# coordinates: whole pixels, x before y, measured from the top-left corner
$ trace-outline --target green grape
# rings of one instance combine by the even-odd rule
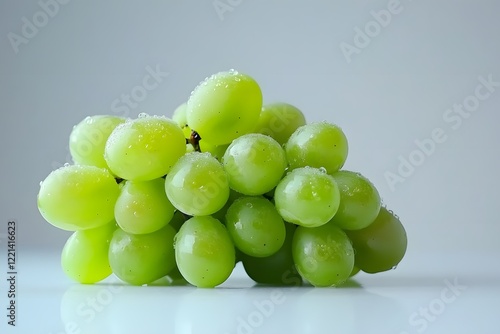
[[[207,152],[209,153],[219,161],[221,161],[224,154],[229,146],[229,144],[215,146],[203,140],[201,140],[199,144],[200,144],[200,148],[201,152]]]
[[[274,193],[274,199],[276,207],[284,220],[299,225],[307,227],[315,227],[323,225],[330,221],[337,211],[340,203],[340,195],[338,187],[333,177],[319,169],[308,167],[294,169],[284,177],[277,186]]]
[[[141,285],[148,284],[157,280],[166,275],[175,268],[175,255],[173,247],[174,237],[176,233],[173,227],[167,225],[161,229],[152,233],[136,235],[127,233],[120,229],[115,231],[110,243],[109,254],[109,262],[114,274],[123,281],[133,285]]]
[[[126,181],[122,189],[115,206],[115,218],[119,226],[127,233],[140,234],[145,234],[153,232],[162,228],[171,220],[174,214],[174,208],[168,199],[165,193],[164,180],[160,178],[149,181]]]
[[[235,264],[235,250],[229,234],[224,226],[216,219],[210,216],[192,217],[184,223],[175,238],[175,257],[177,265],[182,275],[190,284],[203,288],[209,288],[214,287],[222,283],[230,276]]]
[[[114,178],[107,169],[93,166],[73,165],[68,165],[51,172],[41,184],[38,196],[38,209],[46,221],[58,228],[71,231],[94,228],[104,225],[114,219],[114,206],[119,194],[119,187]]]
[[[186,116],[187,104],[188,103],[184,102],[175,109],[172,115],[172,120],[181,128],[183,128],[188,125]]]
[[[275,253],[280,249],[284,242],[286,232],[283,220],[274,206],[269,200],[261,197],[239,197],[229,208],[226,215],[226,226],[236,247],[245,254],[256,257],[264,257],[269,256]]]
[[[381,204],[381,200],[378,192],[374,185],[366,178],[360,174],[350,171],[339,171],[332,174],[340,190],[340,206],[332,221],[336,225],[345,230],[355,230],[365,228],[375,220],[379,212]]]
[[[163,176],[168,173],[177,160],[186,152],[186,144],[183,132],[173,121],[164,117],[150,116],[143,116],[134,120],[126,122],[118,126],[112,133],[108,139],[105,150],[105,159],[113,173],[123,179],[138,181],[145,181],[155,179]]]
[[[355,266],[354,266],[349,276],[350,277],[352,277],[358,274],[360,270],[360,268]]]
[[[227,211],[234,201],[244,195],[235,191],[231,189],[230,188],[229,198],[223,208],[216,212],[217,213],[212,214],[213,217],[224,223],[225,223],[226,219],[226,215]]]
[[[169,225],[173,227],[177,232],[180,228],[188,218],[181,212],[177,210],[174,214],[172,218],[169,223]]]
[[[191,129],[187,123],[186,111],[187,109],[187,103],[183,103],[177,107],[174,111],[172,116],[172,120],[181,128],[185,137],[185,138],[189,138],[191,135]]]
[[[351,240],[356,253],[356,266],[366,273],[374,273],[386,271],[396,266],[403,258],[407,248],[407,236],[405,230],[398,217],[384,207],[381,207],[379,213],[374,222],[364,229],[352,231],[345,231]]]
[[[68,239],[65,244],[62,251],[61,260],[62,269],[68,277],[80,283],[87,284],[92,284],[100,281],[109,276],[112,272],[109,262],[108,257],[109,244],[114,231],[116,230],[116,225],[114,221],[100,227],[84,230],[74,232]]]
[[[350,241],[345,232],[333,224],[329,223],[319,227],[309,228],[299,226],[295,232],[292,244],[292,252],[294,261],[301,276],[315,286],[322,287],[339,285],[346,281],[353,270],[354,262],[354,251]]]
[[[229,196],[229,185],[227,176],[221,164],[212,156],[208,153],[193,152],[185,155],[179,159],[167,176],[165,182],[165,188],[168,198],[175,208],[186,214],[193,216],[203,216],[213,214],[222,208],[227,201]]]
[[[282,147],[275,140],[268,136],[261,134],[247,134],[236,139],[229,145],[222,159],[223,164],[229,178],[229,186],[236,191],[246,195],[260,195],[270,191],[276,186],[283,176],[287,165],[285,153]]]
[[[104,152],[107,139],[115,128],[120,124],[125,122],[125,119],[121,117],[108,115],[98,115],[87,117],[74,127],[70,135],[69,144],[70,153],[75,164],[84,165],[91,165],[103,168],[109,168],[104,158]]]
[[[270,256],[266,257],[254,257],[244,254],[241,255],[244,268],[249,277],[257,283],[279,285],[291,285],[298,286],[302,284],[302,279],[296,270],[292,255],[292,242],[294,233],[296,229],[296,225],[285,223],[286,231],[286,236],[283,245],[277,252]]]
[[[250,76],[232,70],[224,72],[220,72],[207,78],[194,89],[187,103],[187,122],[192,129],[196,130],[202,139],[214,145],[228,144],[234,139],[253,130],[257,124],[262,106],[262,94],[258,83]]]
[[[331,174],[337,171],[344,165],[348,152],[348,144],[346,136],[338,126],[325,122],[312,123],[299,127],[291,136],[285,146],[286,155],[291,169],[308,166],[319,168],[325,168],[328,173]]]
[[[254,132],[261,133],[270,136],[276,140],[280,145],[284,145],[288,140],[292,134],[297,128],[306,124],[305,118],[302,112],[298,108],[286,103],[274,103],[272,104],[268,104],[263,106],[259,119],[258,124]]]

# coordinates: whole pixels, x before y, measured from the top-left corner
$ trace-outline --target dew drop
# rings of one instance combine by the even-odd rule
[[[69,167],[70,165],[70,164],[66,162],[66,164],[65,162],[63,166],[65,167]]]
[[[321,167],[320,166],[319,171],[326,174],[327,172],[326,168],[325,167]]]
[[[396,265],[391,268],[393,270],[397,269],[397,265]]]
[[[40,188],[43,184],[43,181],[40,181],[39,184]]]
[[[138,118],[145,118],[150,116],[147,114],[148,113],[142,112],[138,114]]]

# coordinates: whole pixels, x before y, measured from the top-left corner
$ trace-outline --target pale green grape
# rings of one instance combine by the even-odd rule
[[[407,248],[407,236],[405,230],[398,217],[384,207],[381,207],[378,215],[375,220],[367,227],[363,229],[352,231],[345,231],[351,240],[356,253],[356,266],[366,273],[375,273],[389,270],[396,266],[403,258]]]
[[[198,287],[207,288],[214,287],[222,283],[230,276],[235,264],[235,249],[228,232],[221,222],[210,216],[192,217],[184,223],[175,238],[175,257],[178,268],[182,275],[189,283]]]
[[[310,228],[299,226],[295,232],[292,244],[292,252],[294,261],[301,276],[315,286],[322,287],[340,285],[348,279],[353,269],[354,263],[354,251],[350,241],[346,234],[338,227],[330,223],[318,227]]]
[[[229,196],[229,185],[227,176],[222,166],[214,157],[207,153],[192,152],[185,155],[179,159],[167,176],[165,182],[165,188],[168,198],[175,208],[186,214],[193,216],[197,215],[201,216],[213,214],[222,208],[227,201]]]
[[[220,72],[207,78],[194,89],[187,103],[187,122],[192,129],[197,131],[202,139],[214,145],[228,144],[234,139],[253,130],[257,124],[262,106],[262,94],[259,86],[255,80],[247,75],[231,70],[224,72]]]
[[[274,193],[274,199],[276,207],[284,220],[290,222],[307,227],[315,227],[323,225],[330,221],[337,211],[340,203],[340,195],[338,187],[333,177],[319,169],[308,167],[294,169],[284,177],[277,186]]]
[[[229,145],[222,159],[224,167],[229,177],[229,186],[236,191],[246,195],[259,195],[267,193],[275,187],[281,179],[285,171],[287,164],[285,153],[282,147],[275,140],[268,136],[261,134],[247,134],[236,139]]]
[[[111,133],[117,126],[125,121],[125,119],[121,117],[109,115],[96,115],[87,117],[74,127],[70,135],[69,142],[69,147],[72,158],[76,164],[85,165],[91,165],[103,168],[109,168],[104,158],[104,153],[106,142]]]
[[[325,122],[312,123],[299,127],[291,136],[285,146],[286,155],[291,169],[307,166],[326,169],[329,174],[333,173],[340,169],[344,164],[348,153],[348,144],[346,136],[338,126]]]
[[[62,251],[61,260],[62,269],[68,277],[80,283],[86,284],[90,284],[98,282],[109,276],[112,272],[108,258],[109,244],[114,231],[116,230],[116,225],[114,221],[100,227],[84,230],[74,232],[68,239],[65,244]]]
[[[176,210],[172,218],[169,223],[169,225],[173,227],[177,232],[184,223],[188,218],[191,218],[189,216],[187,217],[181,212],[177,210]]]
[[[229,208],[226,215],[226,226],[236,247],[245,254],[256,257],[264,257],[269,256],[277,252],[283,245],[285,238],[285,224],[275,207],[269,200],[261,197],[245,197],[237,198]]]
[[[296,270],[292,255],[292,242],[294,233],[296,229],[296,225],[285,223],[286,231],[286,236],[283,245],[277,252],[270,256],[266,257],[254,257],[244,254],[241,255],[244,268],[249,277],[258,283],[264,284],[285,285],[293,285],[298,286],[302,284],[302,279]]]
[[[140,234],[145,234],[153,232],[160,229],[170,222],[174,214],[174,208],[168,199],[165,192],[165,183],[164,179],[160,178],[149,181],[126,181],[122,189],[115,206],[115,218],[119,226],[127,233]]]
[[[105,150],[105,159],[113,173],[121,178],[129,180],[145,181],[155,179],[163,176],[168,173],[177,160],[186,152],[186,144],[183,132],[175,122],[164,117],[146,116],[124,123],[118,126],[112,133],[108,139]]]
[[[374,221],[378,214],[380,209],[381,203],[380,197],[378,192],[374,185],[366,178],[360,174],[350,171],[339,171],[332,174],[340,190],[340,206],[332,221],[336,225],[345,230],[355,230],[365,228]]]
[[[187,108],[187,104],[188,103],[184,102],[175,109],[172,115],[172,119],[179,127],[183,128],[188,125],[187,120],[186,112]]]
[[[176,232],[173,227],[167,225],[161,229],[152,233],[139,235],[126,233],[124,230],[119,229],[114,233],[110,243],[109,254],[109,262],[114,274],[123,281],[133,285],[141,285],[148,284],[166,275],[175,268],[175,258],[173,246],[174,238]]]
[[[282,145],[286,143],[292,134],[297,128],[306,124],[305,118],[302,112],[294,106],[286,103],[273,103],[271,104],[267,104],[263,106],[259,119],[258,124],[254,132],[261,133],[270,136]]]
[[[46,221],[58,228],[71,231],[94,228],[104,225],[114,219],[114,206],[119,194],[119,187],[114,178],[107,169],[93,166],[75,165],[62,167],[50,173],[41,184],[38,196],[38,209]]]
[[[201,140],[199,144],[200,144],[200,148],[201,152],[207,152],[211,154],[213,156],[219,161],[221,161],[224,154],[229,146],[229,144],[221,145],[213,145],[203,140]]]
[[[225,223],[226,219],[226,215],[227,211],[233,202],[237,199],[245,195],[242,194],[230,189],[230,192],[229,197],[226,203],[223,208],[216,212],[217,213],[212,214],[213,217],[224,223]]]
[[[355,266],[354,266],[349,276],[350,277],[352,277],[358,274],[360,270],[360,268]]]
[[[187,113],[186,115],[187,107],[187,103],[183,103],[177,107],[174,111],[172,116],[172,120],[181,128],[185,137],[185,138],[189,138],[191,135],[191,129],[187,123]]]

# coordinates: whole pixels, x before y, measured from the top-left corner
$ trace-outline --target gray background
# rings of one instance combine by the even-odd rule
[[[498,218],[500,179],[498,175],[500,160],[498,156],[500,87],[455,130],[442,118],[446,110],[473,94],[481,76],[500,81],[500,1],[461,1],[401,0],[402,11],[348,62],[339,48],[342,42],[354,44],[355,27],[364,28],[373,18],[369,11],[386,9],[388,1],[232,1],[232,10],[219,17],[211,1],[72,1],[59,7],[59,12],[15,53],[8,38],[10,32],[21,35],[22,17],[31,19],[42,7],[35,1],[2,0],[0,7],[0,145],[1,149],[0,218],[3,225],[9,218],[18,220],[19,249],[48,247],[61,248],[68,234],[44,222],[35,205],[39,184],[52,169],[68,161],[68,137],[73,125],[88,115],[115,113],[111,106],[114,100],[141,84],[149,66],[170,73],[160,85],[127,114],[133,118],[140,112],[171,115],[174,108],[185,100],[199,81],[212,73],[233,68],[251,75],[260,83],[266,102],[286,101],[302,109],[309,121],[326,120],[336,123],[343,128],[350,142],[350,154],[345,168],[359,171],[372,180],[378,188],[386,204],[400,216],[409,234],[409,259],[439,252],[498,252],[500,230]],[[387,171],[397,172],[400,155],[407,158],[417,147],[414,141],[429,138],[434,128],[442,128],[448,138],[404,181],[391,190],[384,176]]]

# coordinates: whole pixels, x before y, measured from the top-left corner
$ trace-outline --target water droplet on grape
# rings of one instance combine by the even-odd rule
[[[150,116],[147,114],[148,113],[142,112],[138,114],[138,118],[145,118]]]
[[[66,164],[65,162],[63,166],[65,167],[69,167],[70,165],[70,164],[66,162]]]
[[[320,166],[319,171],[323,173],[327,173],[327,172],[326,168],[322,167],[321,168]]]
[[[43,181],[40,181],[39,184],[40,188],[43,184]]]
[[[391,268],[393,270],[397,269],[397,265],[396,265]]]

